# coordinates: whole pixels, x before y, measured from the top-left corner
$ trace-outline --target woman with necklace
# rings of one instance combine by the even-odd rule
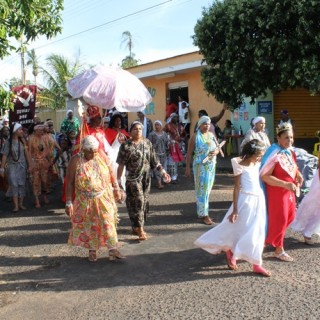
[[[257,139],[263,142],[266,148],[267,149],[270,145],[270,141],[268,136],[265,131],[266,121],[264,117],[260,116],[256,117],[252,120],[252,122],[253,128],[248,130],[241,144],[240,148],[242,151],[242,149],[245,144],[253,139]]]
[[[148,211],[149,206],[148,197],[151,183],[150,170],[153,169],[157,169],[166,183],[170,183],[170,177],[166,172],[159,161],[158,158],[150,141],[143,137],[143,125],[138,121],[134,121],[130,128],[131,139],[128,140],[121,145],[118,153],[117,162],[119,164],[117,174],[119,185],[121,182],[121,177],[123,173],[124,167],[126,167],[126,181],[125,188],[127,196],[126,200],[126,204],[132,228],[133,234],[138,235],[139,240],[147,240],[147,235],[144,230],[145,217]]]
[[[162,123],[159,119],[154,122],[155,128],[155,130],[150,133],[148,137],[148,138],[151,142],[156,153],[163,168],[165,169],[167,168],[167,164],[168,146],[169,141],[168,136],[162,129]],[[162,179],[161,175],[158,170],[154,170],[154,173],[156,177],[157,181],[157,188],[159,189],[163,189]]]
[[[207,225],[211,225],[212,221],[209,216],[209,196],[215,179],[216,161],[216,155],[220,152],[220,148],[216,138],[210,131],[211,119],[207,116],[202,116],[199,120],[197,126],[197,131],[191,138],[189,142],[186,163],[186,169],[185,173],[187,177],[191,177],[191,170],[190,166],[192,157],[193,157],[193,166],[197,212],[198,217]]]
[[[260,172],[261,179],[265,184],[268,213],[268,226],[267,235],[265,243],[275,247],[274,257],[282,261],[290,262],[294,259],[286,253],[284,249],[284,241],[285,233],[287,228],[295,218],[296,210],[296,194],[298,193],[303,181],[302,175],[299,171],[296,162],[296,158],[295,154],[292,150],[293,138],[293,132],[292,127],[289,123],[285,123],[277,128],[277,137],[278,143],[272,145],[267,151],[262,160],[262,166]]]
[[[66,213],[70,216],[72,224],[72,229],[70,233],[68,243],[71,245],[83,247],[89,250],[89,262],[97,262],[97,250],[101,247],[107,247],[109,251],[109,260],[122,259],[125,257],[118,251],[118,242],[116,229],[117,217],[117,209],[115,201],[120,201],[120,189],[112,169],[110,160],[101,149],[99,151],[99,141],[94,137],[90,135],[84,138],[81,143],[81,151],[72,157],[67,170],[66,209]]]
[[[48,204],[47,191],[47,187],[48,171],[50,163],[50,159],[49,157],[50,153],[50,149],[44,136],[44,124],[38,124],[34,127],[34,131],[29,137],[28,144],[30,155],[33,163],[33,167],[32,176],[33,174],[32,185],[33,191],[35,198],[35,208],[41,208],[40,199],[41,194],[43,194],[43,200],[45,204]]]
[[[26,209],[23,203],[24,198],[26,194],[27,171],[31,163],[30,158],[26,144],[23,138],[24,133],[21,124],[16,123],[10,127],[10,137],[7,143],[6,143],[2,152],[2,161],[0,171],[1,176],[4,176],[5,165],[8,165],[7,173],[9,186],[6,196],[12,197],[14,207],[13,208],[13,212],[17,212],[19,209],[24,210]]]

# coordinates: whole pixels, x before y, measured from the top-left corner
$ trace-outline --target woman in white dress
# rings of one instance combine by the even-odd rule
[[[264,143],[257,139],[253,139],[244,146],[241,157],[233,158],[232,161],[235,182],[233,196],[233,203],[226,214],[222,222],[217,226],[208,231],[195,241],[195,245],[203,249],[212,254],[218,254],[225,251],[227,257],[228,267],[234,271],[238,268],[236,261],[238,259],[243,259],[253,264],[253,271],[267,277],[271,276],[271,273],[262,267],[262,255],[266,233],[266,208],[264,194],[259,182],[259,171],[260,161],[265,149]]]
[[[313,245],[312,235],[316,234],[320,236],[320,173],[319,168],[312,181],[309,192],[307,194],[303,199],[297,211],[297,214],[295,219],[291,225],[291,228],[296,231],[301,232],[304,237],[305,243],[309,245]]]

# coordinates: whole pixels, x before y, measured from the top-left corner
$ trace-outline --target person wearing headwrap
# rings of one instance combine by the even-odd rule
[[[88,118],[89,118],[88,129],[88,134],[94,136],[99,142],[99,150],[102,150],[111,157],[110,159],[112,160],[112,156],[113,152],[111,147],[106,138],[105,132],[103,128],[101,126],[101,122],[102,116],[101,118],[100,108],[97,106],[92,105],[88,105],[86,113]]]
[[[176,184],[178,177],[178,163],[184,161],[184,156],[181,150],[181,145],[185,143],[186,133],[183,127],[179,122],[179,117],[177,113],[173,113],[168,120],[171,121],[166,124],[163,130],[169,135],[169,152],[168,159],[167,163],[168,171],[171,177],[171,183]]]
[[[149,207],[148,197],[151,184],[150,170],[157,169],[166,182],[170,182],[170,177],[162,166],[156,154],[151,142],[142,136],[143,126],[139,121],[135,121],[131,124],[130,131],[131,139],[129,139],[123,143],[120,147],[117,159],[118,166],[117,175],[119,185],[125,167],[126,173],[126,179],[125,188],[127,196],[126,203],[129,216],[131,222],[132,232],[137,235],[139,240],[147,240],[147,235],[144,229],[145,217],[148,213]],[[121,185],[122,189],[125,186]]]
[[[145,110],[137,112],[138,119],[134,120],[137,121],[139,121],[143,126],[143,136],[146,138],[153,130],[153,124],[151,119],[150,119],[145,116]]]
[[[9,127],[9,118],[6,116],[5,116],[2,121],[2,126]]]
[[[27,176],[27,172],[31,167],[31,161],[26,143],[24,139],[24,133],[21,124],[17,123],[10,126],[10,137],[7,143],[6,143],[2,152],[2,159],[0,171],[1,177],[4,178],[5,174],[4,169],[7,163],[7,175],[9,187],[6,194],[7,197],[12,197],[13,205],[13,212],[17,212],[19,209],[24,210],[26,209],[23,203],[24,198],[26,194]]]
[[[76,136],[78,135],[80,128],[80,123],[77,117],[75,117],[73,112],[71,109],[66,112],[66,118],[62,121],[60,131],[62,134],[67,135],[68,132],[73,131],[75,132]]]
[[[97,262],[97,250],[104,246],[108,249],[110,260],[123,259],[124,257],[118,250],[118,240],[116,228],[118,217],[116,202],[120,200],[121,196],[120,189],[113,171],[110,160],[104,156],[99,150],[100,142],[93,135],[88,135],[81,141],[81,151],[72,157],[67,170],[66,209],[66,213],[70,216],[72,227],[69,235],[68,244],[85,248],[88,252],[88,258],[90,262]]]
[[[257,139],[263,142],[266,148],[267,149],[270,145],[270,141],[268,136],[265,131],[266,122],[265,118],[261,116],[257,116],[252,120],[253,128],[248,130],[240,146],[240,151],[242,151],[243,146],[249,141],[253,139]]]
[[[44,138],[45,132],[44,134],[45,127],[43,124],[39,124],[34,127],[33,133],[29,136],[28,143],[28,147],[33,164],[32,181],[32,185],[33,191],[35,198],[35,208],[41,208],[40,199],[41,194],[43,194],[43,200],[45,204],[48,204],[47,194],[48,190],[47,188],[48,170],[51,163],[49,155],[51,151],[50,147],[48,144],[48,140]]]
[[[151,142],[156,153],[162,166],[166,171],[167,168],[167,157],[169,153],[169,147],[168,149],[169,140],[168,136],[163,130],[162,123],[159,119],[154,122],[155,130],[150,133],[148,137],[148,138]],[[154,173],[157,180],[157,185],[158,189],[163,189],[162,178],[162,177],[158,170],[154,170]]]
[[[191,162],[193,158],[193,168],[195,187],[195,191],[198,217],[207,225],[211,225],[212,221],[209,216],[209,196],[215,179],[216,163],[216,156],[220,152],[217,140],[210,130],[211,119],[207,116],[202,116],[197,123],[197,132],[189,139],[188,151],[186,159],[186,168],[185,173],[187,177],[191,177]]]

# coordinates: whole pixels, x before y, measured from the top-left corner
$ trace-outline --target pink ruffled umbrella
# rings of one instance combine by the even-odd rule
[[[67,83],[67,89],[70,95],[74,98],[83,98],[88,104],[97,106],[106,109],[111,109],[114,107],[121,112],[134,112],[141,111],[153,100],[147,89],[139,79],[131,73],[120,68],[107,67],[103,66],[97,66],[78,75],[69,81]]]

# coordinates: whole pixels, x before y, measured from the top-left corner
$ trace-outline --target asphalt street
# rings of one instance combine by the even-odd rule
[[[228,271],[224,254],[211,255],[193,245],[194,240],[210,228],[197,219],[192,180],[183,176],[181,167],[178,185],[167,185],[162,191],[152,187],[150,198],[150,209],[145,228],[150,237],[147,241],[140,242],[131,234],[125,205],[119,205],[120,219],[118,234],[121,245],[121,252],[127,256],[126,260],[108,261],[106,251],[100,251],[98,263],[90,263],[87,259],[87,251],[66,245],[70,223],[60,199],[60,185],[56,184],[54,192],[50,196],[51,203],[39,209],[33,208],[33,200],[30,194],[26,202],[28,210],[11,213],[12,204],[5,201],[2,193],[0,209],[0,320],[53,319],[138,319],[316,319],[320,318],[320,269],[319,264],[320,240],[312,247],[303,243],[301,235],[295,234],[288,230],[285,241],[286,251],[296,259],[291,263],[281,262],[272,257],[272,249],[267,247],[264,254],[264,266],[274,273],[270,279],[252,273],[250,264],[244,261],[239,262],[239,271]],[[210,214],[216,225],[220,222],[231,203],[233,178],[224,162],[220,162],[215,184],[210,197]]]

